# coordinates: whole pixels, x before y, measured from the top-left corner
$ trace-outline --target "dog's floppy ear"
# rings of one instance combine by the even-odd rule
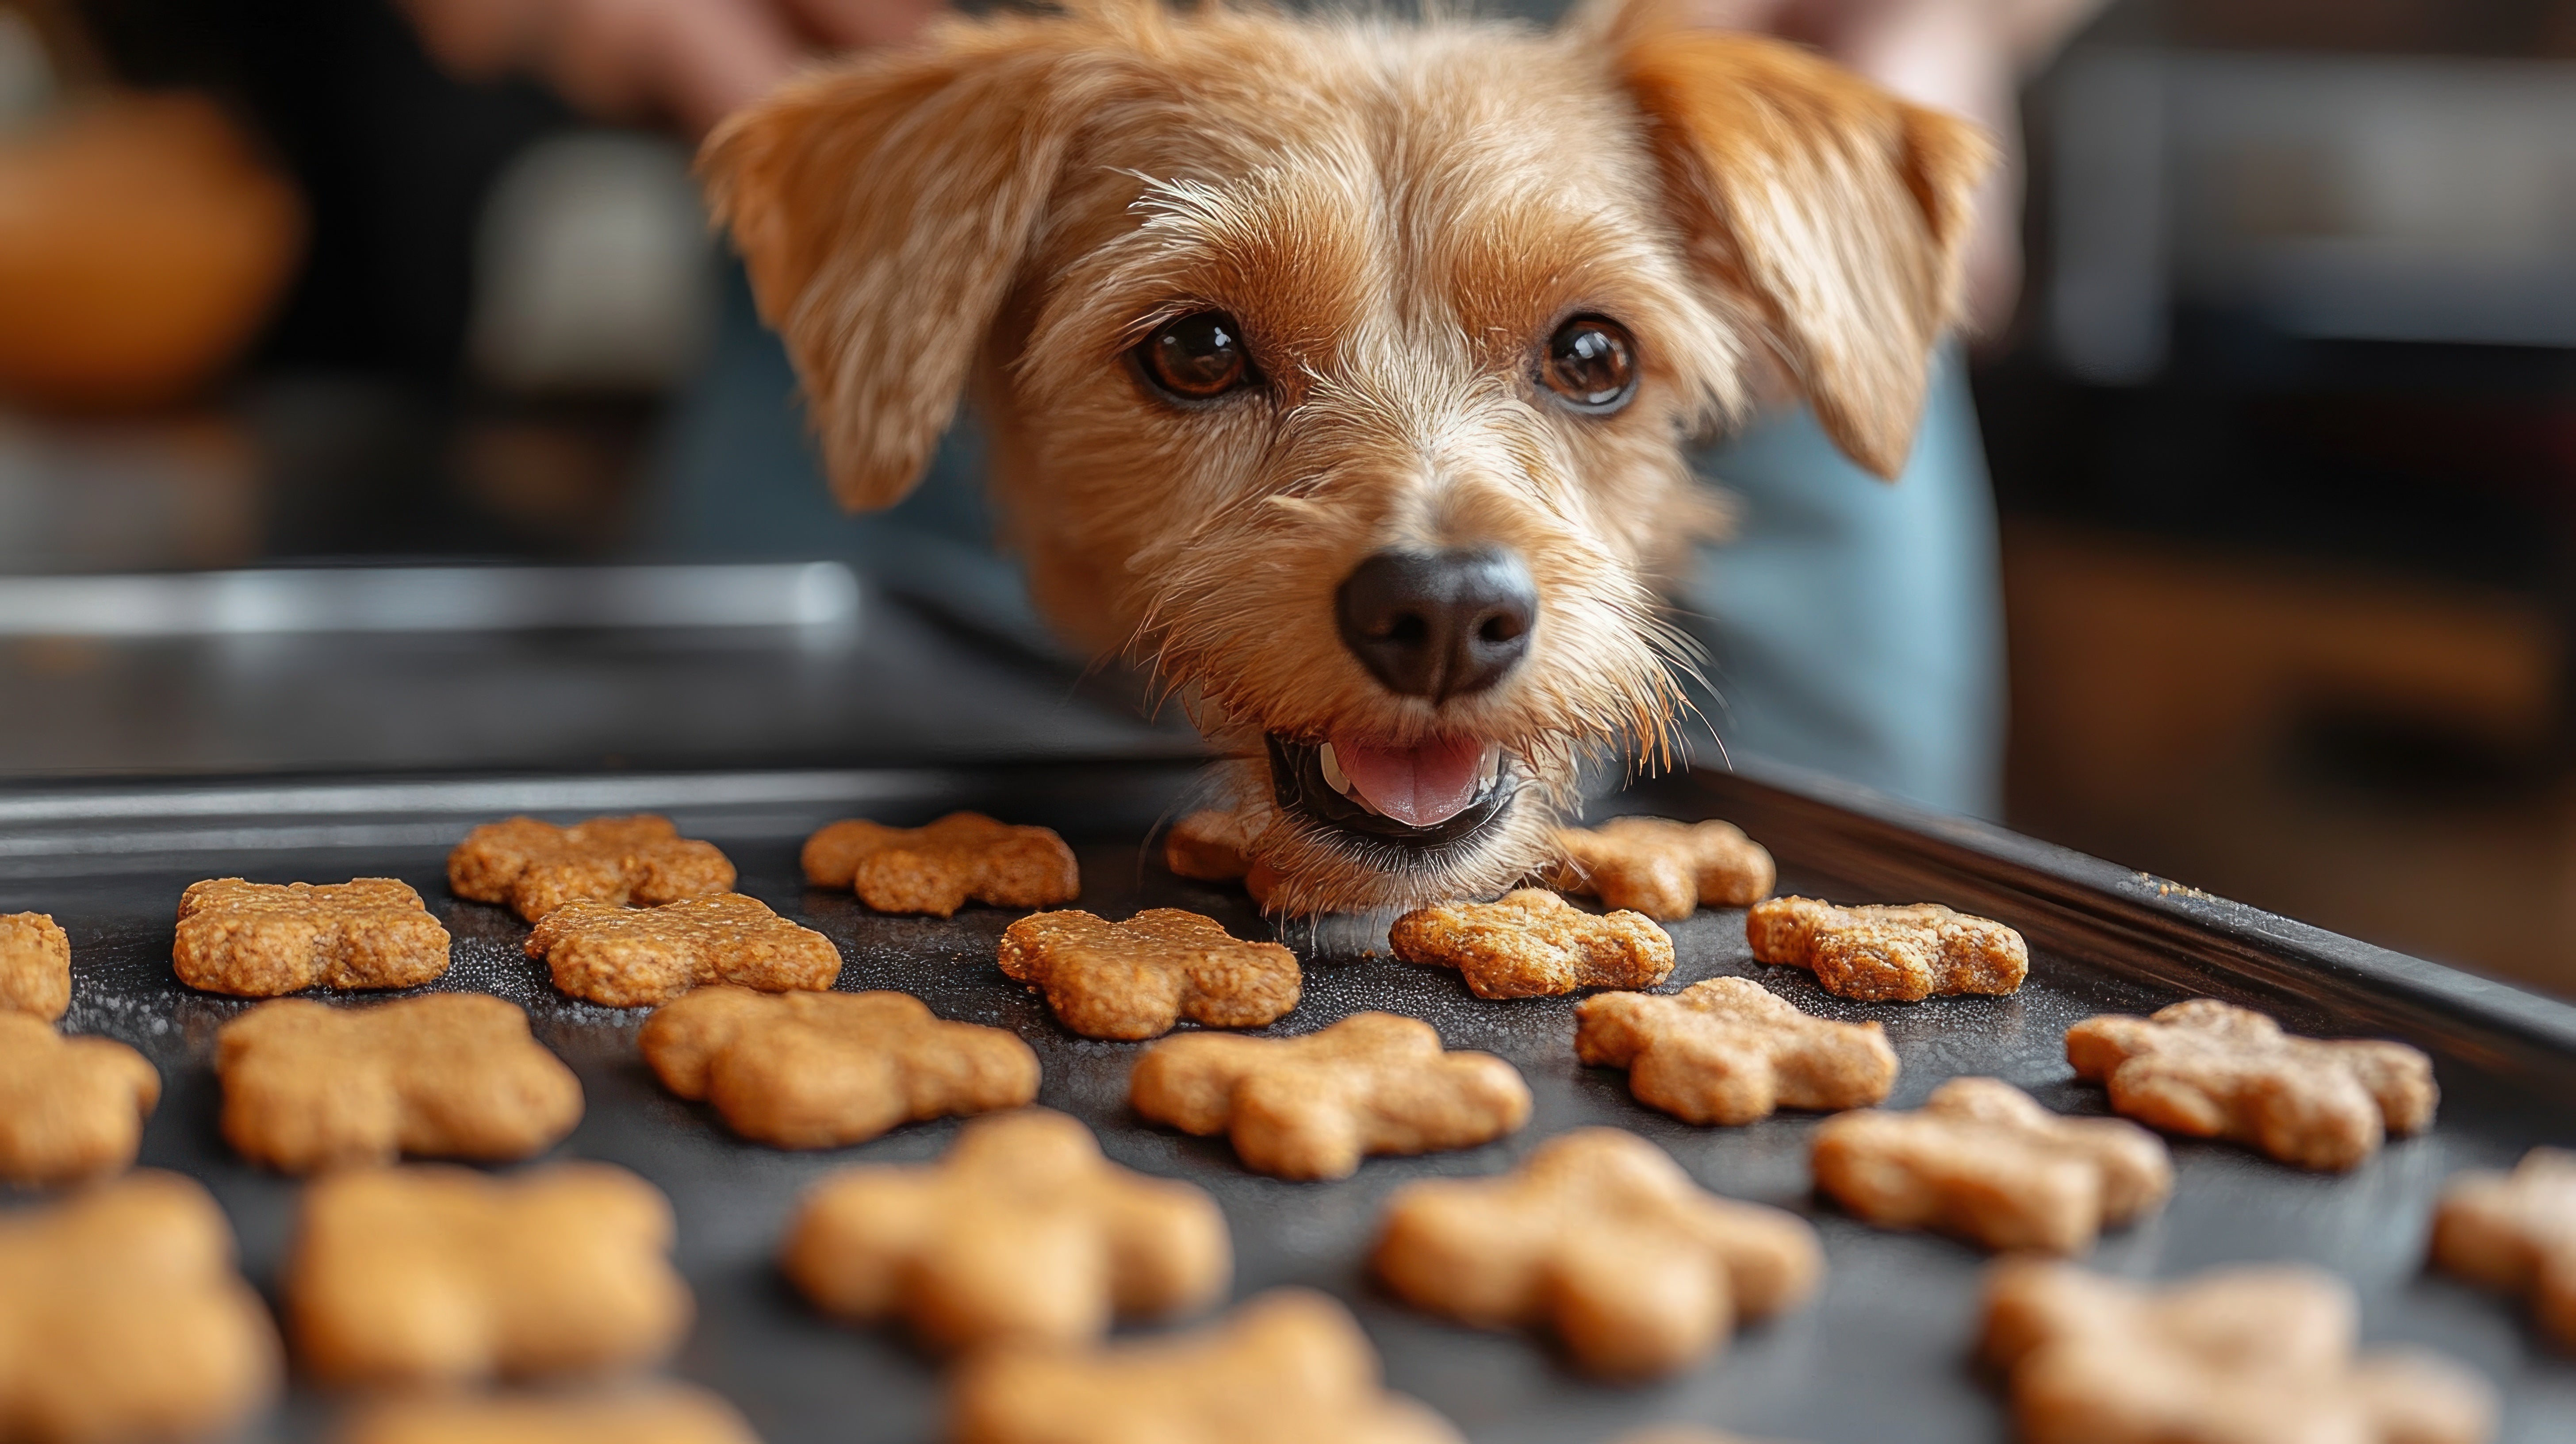
[[[794,81],[725,121],[706,142],[699,163],[715,216],[730,229],[749,271],[762,317],[782,334],[806,394],[836,496],[854,511],[892,505],[912,489],[956,410],[980,346],[1011,285],[1062,162],[1078,111],[1066,23],[1018,19],[944,24],[921,44],[873,55]]]
[[[1883,478],[1895,477],[1906,463],[1927,386],[1932,347],[1958,314],[1974,193],[1995,155],[1981,132],[1965,121],[1912,105],[1801,49],[1767,38],[1693,27],[1670,0],[1607,0],[1576,20],[1609,47],[1620,77],[1648,120],[1670,203],[1703,271],[1749,301],[1828,435],[1852,459]]]

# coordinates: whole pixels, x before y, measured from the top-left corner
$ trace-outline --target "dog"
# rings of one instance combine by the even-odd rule
[[[1666,763],[1680,735],[1689,644],[1659,615],[1661,582],[1721,512],[1685,465],[1685,446],[1775,389],[1795,392],[1854,461],[1892,479],[1909,451],[1935,345],[1958,312],[1972,195],[1992,156],[1983,135],[1780,42],[1698,28],[1669,0],[1599,0],[1551,30],[1483,19],[1299,15],[1214,1],[1183,13],[1154,0],[1065,0],[1060,10],[948,19],[915,45],[857,56],[792,81],[721,125],[700,156],[708,193],[796,367],[836,495],[854,510],[901,500],[967,399],[990,430],[991,490],[1041,609],[1076,644],[1146,658],[1228,763],[1271,912],[1372,914],[1498,891],[1553,860],[1553,829],[1593,759]]]

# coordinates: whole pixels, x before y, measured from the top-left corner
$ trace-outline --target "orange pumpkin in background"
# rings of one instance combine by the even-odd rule
[[[300,259],[305,230],[304,206],[291,184],[263,162],[241,130],[220,108],[200,96],[93,93],[0,137],[0,375],[0,402],[89,411],[154,407],[184,399],[213,381],[253,339]]]

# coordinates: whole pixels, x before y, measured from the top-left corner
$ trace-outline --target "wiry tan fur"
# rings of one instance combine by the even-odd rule
[[[1922,400],[1930,348],[1956,310],[1969,197],[1988,160],[1980,136],[1775,41],[1689,29],[1666,0],[1601,0],[1551,33],[1495,21],[1304,17],[1221,4],[1174,13],[1156,0],[1070,0],[1063,11],[947,21],[916,46],[862,56],[790,84],[721,127],[702,160],[712,196],[802,377],[837,494],[856,509],[900,500],[970,392],[992,430],[992,485],[1041,605],[1074,641],[1149,658],[1215,742],[1242,756],[1241,800],[1257,813],[1271,805],[1262,735],[1467,736],[1504,746],[1530,795],[1474,844],[1429,854],[1357,845],[1283,815],[1257,837],[1275,911],[1370,910],[1494,892],[1549,860],[1552,818],[1584,754],[1659,755],[1671,739],[1685,646],[1658,618],[1658,580],[1712,513],[1682,459],[1686,437],[1741,413],[1766,367],[1793,382],[1843,449],[1882,476],[1901,468]],[[1520,552],[1541,596],[1527,660],[1499,686],[1437,705],[1382,689],[1337,638],[1334,593],[1359,560],[1383,548],[1491,544]],[[1185,408],[1147,388],[1124,354],[1163,321],[1211,307],[1237,316],[1263,384]],[[1612,417],[1573,415],[1539,389],[1536,366],[1555,327],[1586,312],[1613,317],[1637,337],[1637,399]]]

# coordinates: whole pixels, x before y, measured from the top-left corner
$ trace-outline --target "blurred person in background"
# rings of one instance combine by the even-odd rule
[[[1911,461],[1894,487],[1871,478],[1837,452],[1803,408],[1777,407],[1707,454],[1702,469],[1739,499],[1735,539],[1703,549],[1677,589],[1678,618],[1708,650],[1711,688],[1698,699],[1718,743],[1818,769],[1930,806],[1991,817],[2000,810],[2003,664],[1994,508],[1962,361],[1954,347],[1936,377]],[[731,279],[708,364],[680,403],[655,479],[647,543],[662,554],[730,558],[843,553],[893,590],[989,633],[1048,648],[1014,565],[995,551],[970,426],[949,440],[921,489],[887,513],[849,518],[835,512],[791,406],[794,377],[737,272]],[[659,119],[694,136],[819,53],[903,40],[934,16],[937,0],[401,0],[432,56],[462,78],[534,75],[582,110],[613,120]],[[1970,254],[1971,329],[1993,335],[2008,324],[2019,287],[2019,84],[2100,0],[1697,0],[1708,24],[1766,31],[1816,48],[1910,99],[1975,119],[1996,137],[2006,158],[1989,184]]]

